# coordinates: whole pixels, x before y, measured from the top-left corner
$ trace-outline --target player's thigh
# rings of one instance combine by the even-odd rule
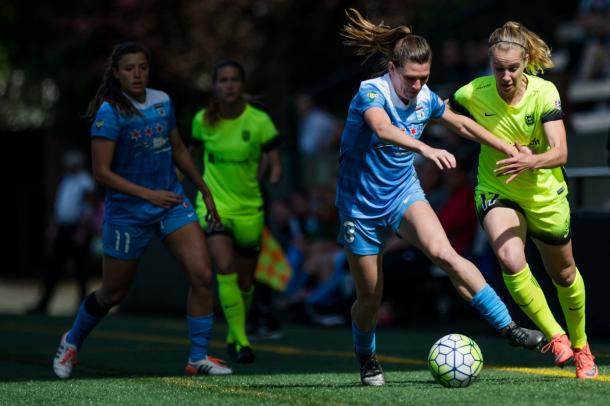
[[[436,214],[427,202],[419,201],[411,205],[403,214],[402,220],[398,229],[398,235],[417,247],[423,251],[427,256],[436,258],[437,257],[446,255],[446,253],[453,253],[454,251]]]
[[[189,222],[165,237],[163,241],[170,252],[182,266],[192,282],[196,278],[204,277],[211,278],[211,268],[208,250],[206,244],[204,235],[197,222]]]
[[[497,206],[485,213],[481,223],[487,235],[492,249],[500,263],[503,270],[508,273],[516,273],[523,269],[527,263],[525,255],[525,244],[527,233],[527,223],[524,216],[521,212],[510,207],[503,207]]]
[[[261,210],[246,216],[241,216],[232,218],[232,228],[234,241],[235,259],[236,267],[239,273],[244,275],[246,279],[253,274],[257,264],[261,247],[262,235],[264,224],[264,214]],[[250,280],[245,280],[244,283],[249,284]]]

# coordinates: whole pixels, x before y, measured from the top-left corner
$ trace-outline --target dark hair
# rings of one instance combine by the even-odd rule
[[[218,76],[219,70],[226,67],[234,67],[239,71],[242,82],[245,82],[246,78],[245,70],[242,64],[235,60],[231,59],[226,59],[219,62],[214,66],[212,74],[212,83],[216,83]],[[215,94],[213,94],[207,109],[206,109],[203,121],[213,126],[220,120],[220,105],[218,100]]]
[[[431,49],[426,39],[418,35],[413,35],[410,27],[406,26],[389,27],[382,22],[376,25],[363,17],[356,9],[351,8],[346,11],[348,22],[341,30],[345,45],[355,47],[357,55],[364,56],[366,61],[379,52],[384,56],[381,65],[385,72],[389,61],[398,67],[407,62],[412,62],[422,64],[431,62],[432,56]]]
[[[150,64],[151,60],[151,55],[149,50],[142,45],[136,42],[124,42],[115,46],[106,62],[101,84],[100,84],[94,97],[90,102],[87,110],[86,117],[91,120],[94,119],[100,106],[105,100],[119,111],[129,115],[140,115],[140,113],[123,93],[119,82],[114,76],[113,70],[118,69],[118,65],[121,58],[126,54],[143,53]]]

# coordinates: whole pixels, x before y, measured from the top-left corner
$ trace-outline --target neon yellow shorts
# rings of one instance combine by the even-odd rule
[[[219,213],[223,227],[212,230],[208,229],[205,219],[205,213],[200,213],[200,210],[196,210],[199,217],[199,222],[206,235],[210,236],[218,234],[226,234],[233,238],[235,246],[242,249],[251,250],[258,252],[260,249],[262,232],[264,225],[264,211],[258,211],[247,215],[235,216],[227,216]]]
[[[562,245],[568,242],[571,237],[570,210],[569,203],[565,195],[546,205],[534,207],[524,205],[504,197],[499,193],[487,191],[478,186],[475,191],[475,202],[477,215],[481,224],[485,216],[489,211],[496,207],[506,207],[511,208],[521,213],[526,218],[528,235],[551,245]]]

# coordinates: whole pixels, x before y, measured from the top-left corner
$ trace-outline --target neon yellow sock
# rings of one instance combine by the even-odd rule
[[[236,342],[239,347],[251,346],[246,336],[245,325],[245,305],[238,284],[238,275],[235,273],[224,275],[217,274],[219,299],[229,327],[229,332],[227,338],[227,343]]]
[[[245,312],[246,318],[249,313],[253,300],[254,292],[255,288],[254,284],[246,291],[241,291],[241,294],[244,302],[245,308]]]
[[[585,300],[586,298],[584,282],[577,268],[574,282],[569,287],[564,287],[560,286],[553,281],[557,289],[559,299],[566,321],[570,338],[573,348],[583,348],[587,343],[587,336],[585,330]]]
[[[553,336],[559,334],[565,334],[565,332],[557,322],[553,316],[546,300],[544,294],[527,264],[526,267],[517,274],[511,275],[503,273],[503,278],[506,286],[514,300],[525,313],[544,334],[549,341]]]

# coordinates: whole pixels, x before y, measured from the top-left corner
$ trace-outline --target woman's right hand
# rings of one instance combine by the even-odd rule
[[[427,147],[420,152],[424,157],[433,161],[437,166],[440,170],[446,169],[450,169],[455,168],[457,164],[454,155],[447,151],[443,149],[439,149],[426,146]]]
[[[145,199],[154,205],[164,208],[168,209],[173,207],[183,202],[183,197],[173,192],[162,190],[151,190],[146,193]]]

